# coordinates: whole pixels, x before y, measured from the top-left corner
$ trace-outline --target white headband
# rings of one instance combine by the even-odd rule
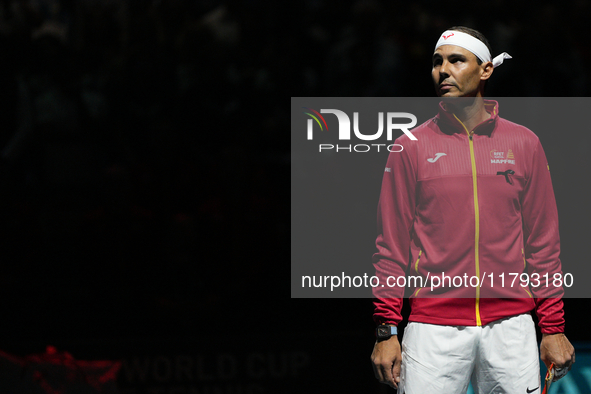
[[[476,56],[483,62],[491,61],[491,56],[490,52],[485,44],[477,38],[465,33],[458,31],[447,30],[440,37],[436,45],[435,50],[443,45],[455,45],[468,50]],[[504,52],[492,59],[493,67],[495,68],[503,63],[504,60],[513,58],[508,53]]]

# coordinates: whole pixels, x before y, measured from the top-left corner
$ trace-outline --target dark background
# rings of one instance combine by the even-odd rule
[[[260,351],[281,358],[282,351],[303,350],[310,356],[305,376],[273,374],[252,378],[268,391],[275,386],[315,392],[334,388],[343,391],[376,387],[368,360],[374,339],[371,300],[292,300],[289,296],[289,96],[432,96],[430,57],[439,33],[456,24],[477,28],[488,37],[495,55],[505,50],[515,57],[496,71],[487,94],[499,96],[588,96],[590,88],[589,73],[590,53],[586,25],[591,9],[587,1],[535,2],[504,1],[431,3],[427,2],[309,0],[296,2],[190,0],[128,1],[4,1],[0,1],[0,309],[0,349],[17,354],[40,352],[51,343],[79,358],[127,358],[140,354],[235,352],[239,355]],[[572,340],[588,340],[584,323],[587,300],[566,300],[567,331]]]

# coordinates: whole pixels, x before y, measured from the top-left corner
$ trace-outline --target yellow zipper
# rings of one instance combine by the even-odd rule
[[[526,261],[524,253],[524,249],[522,247],[521,252],[522,250],[522,256],[524,263],[524,270],[526,266]],[[532,294],[526,288],[522,286],[522,289],[526,291],[530,298],[533,298]]]
[[[528,297],[533,298],[532,294],[524,287],[520,287],[530,296]]]
[[[469,139],[470,152],[472,172],[474,197],[475,219],[475,272],[477,277],[480,278],[479,267],[479,212],[477,188],[477,176],[473,143],[472,138],[473,134],[469,132],[464,124],[459,120],[455,114],[453,115],[463,127],[468,135]],[[480,315],[479,305],[480,299],[480,282],[476,288],[475,310],[477,327],[482,325]]]
[[[416,270],[418,275],[419,273],[419,261],[421,258],[421,254],[423,254],[423,249],[420,249],[419,252],[419,254],[417,258],[417,261],[415,261],[415,272]],[[422,287],[419,287],[415,293],[415,298],[418,294],[419,296],[419,291],[421,291]]]
[[[419,273],[418,269],[418,265],[422,252],[422,248],[419,252],[418,257],[415,263],[415,271],[416,271],[418,275]]]
[[[418,257],[415,263],[415,271],[419,274],[418,268],[418,264],[422,253],[422,248],[419,252]],[[417,289],[415,293],[415,297],[416,297],[421,289],[420,287],[419,289]]]

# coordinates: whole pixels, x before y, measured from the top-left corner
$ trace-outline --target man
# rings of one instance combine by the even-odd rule
[[[490,47],[481,33],[465,27],[453,27],[441,35],[434,50],[432,76],[438,96],[442,97],[438,115],[412,131],[418,141],[411,141],[405,134],[396,140],[405,149],[390,154],[384,174],[378,212],[378,233],[374,263],[381,284],[388,278],[412,275],[431,281],[410,289],[411,312],[401,347],[395,329],[402,319],[400,314],[404,289],[378,286],[374,288],[374,319],[378,325],[378,337],[371,357],[377,379],[405,393],[465,393],[471,380],[476,393],[541,393],[537,341],[531,311],[536,311],[543,336],[540,347],[541,357],[548,368],[554,363],[557,378],[564,376],[575,360],[573,347],[565,336],[561,283],[534,283],[537,277],[562,275],[559,253],[558,217],[547,161],[539,139],[529,129],[498,117],[498,102],[483,99],[484,87],[496,67],[511,56],[505,53],[491,60]],[[458,285],[449,282],[430,288],[434,278],[446,277],[488,278]],[[507,280],[523,272],[532,284]]]

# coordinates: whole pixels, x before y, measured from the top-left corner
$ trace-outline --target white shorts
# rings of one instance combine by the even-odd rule
[[[525,394],[530,393],[541,394],[538,348],[533,320],[528,313],[494,321],[486,326],[448,326],[411,322],[406,327],[402,342],[402,359],[399,394],[466,393],[471,380],[476,394],[503,393]]]

